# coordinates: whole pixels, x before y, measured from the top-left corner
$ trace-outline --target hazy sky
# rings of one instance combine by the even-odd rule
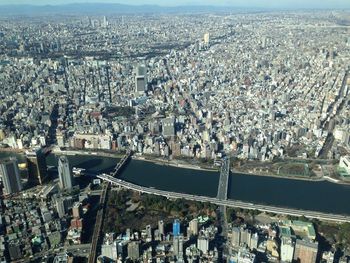
[[[289,8],[350,8],[350,0],[0,0],[0,4],[34,4],[38,5],[53,4],[82,3],[90,2],[97,3],[111,3],[134,4],[155,4],[165,6],[188,5],[220,5],[233,6],[244,7]]]

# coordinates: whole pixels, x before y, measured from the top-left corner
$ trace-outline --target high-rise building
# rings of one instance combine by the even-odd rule
[[[248,229],[241,229],[240,240],[241,245],[245,245],[244,244],[248,246],[249,248],[250,246],[251,238],[252,234],[250,230]]]
[[[209,47],[210,43],[210,35],[208,32],[204,34],[204,38],[202,39],[204,39],[204,43],[205,47]]]
[[[152,229],[151,225],[147,225],[146,227],[146,231],[145,231],[147,236],[146,239],[150,241],[148,242],[152,241]]]
[[[117,249],[118,257],[122,260],[124,260],[127,256],[127,249],[128,241],[126,240],[117,240]]]
[[[58,167],[59,181],[59,185],[61,189],[66,189],[68,190],[72,188],[73,186],[72,179],[72,175],[71,170],[69,164],[68,158],[65,156],[60,156],[58,162]]]
[[[294,253],[295,244],[291,238],[289,237],[284,237],[284,235],[281,239],[281,260],[284,262],[291,262],[293,261],[293,257]]]
[[[294,259],[296,261],[302,263],[315,263],[317,259],[318,249],[318,243],[316,242],[312,242],[304,240],[300,240],[298,239],[295,244]]]
[[[102,26],[105,28],[107,28],[108,24],[108,22],[106,16],[105,17],[104,15],[103,20]]]
[[[77,202],[75,203],[74,204],[72,210],[73,217],[78,219],[82,217],[82,208],[81,203]]]
[[[183,235],[176,235],[178,236],[174,236],[173,242],[173,246],[174,256],[176,257],[177,261],[181,261],[183,257]]]
[[[61,218],[65,216],[69,209],[71,209],[73,204],[72,197],[70,196],[66,197],[54,196],[55,205],[59,218]]]
[[[145,66],[146,65],[138,65],[136,69],[135,84],[135,88],[137,93],[144,93],[147,87],[147,70]]]
[[[236,247],[239,247],[240,245],[240,228],[236,227],[233,227],[232,230],[231,244]]]
[[[159,233],[160,235],[164,235],[165,234],[164,229],[164,222],[165,221],[162,220],[158,221],[158,227]]]
[[[140,242],[136,241],[133,241],[128,244],[128,258],[129,258],[134,261],[138,260],[140,257]]]
[[[104,243],[101,248],[101,255],[110,259],[115,260],[118,258],[117,248],[117,244],[114,240],[114,233],[106,233],[104,237]]]
[[[190,221],[189,226],[190,233],[195,236],[198,235],[198,220],[199,219],[195,218],[194,219]]]
[[[257,249],[258,247],[259,241],[259,237],[258,233],[256,233],[251,236],[250,249]]]
[[[0,160],[0,177],[2,181],[2,183],[4,187],[4,193],[6,194],[10,194],[18,192],[22,190],[22,186],[19,173],[18,164],[16,158],[10,158],[8,159]]]
[[[163,136],[168,137],[174,136],[175,134],[175,121],[173,117],[169,117],[162,120],[162,128]]]
[[[209,240],[208,238],[204,236],[200,236],[199,238],[198,236],[197,244],[197,248],[205,254],[209,251]]]
[[[179,236],[180,234],[180,223],[179,219],[175,219],[173,223],[173,236]]]
[[[47,172],[46,157],[41,148],[40,148],[33,151],[27,151],[26,154],[28,166],[28,172],[29,180],[36,183],[43,184],[45,181],[47,177]]]

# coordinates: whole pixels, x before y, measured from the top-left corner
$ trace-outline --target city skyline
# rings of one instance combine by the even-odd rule
[[[327,0],[323,1],[309,0],[304,1],[298,0],[293,1],[289,0],[278,1],[276,0],[270,0],[262,2],[257,0],[246,1],[240,0],[221,0],[217,1],[209,0],[202,1],[196,0],[180,0],[176,1],[172,0],[166,2],[159,0],[132,0],[134,1],[126,0],[60,0],[56,1],[50,0],[39,0],[35,1],[31,0],[27,1],[28,0],[2,0],[0,5],[55,5],[78,4],[94,3],[95,4],[106,4],[104,3],[113,4],[138,5],[155,5],[167,7],[184,6],[203,6],[207,5],[214,6],[228,6],[232,7],[255,8],[317,8],[337,8],[346,9],[350,8],[350,2],[345,0]]]
[[[350,10],[339,9],[349,5],[348,1],[282,0],[253,0],[245,3],[241,0],[178,0],[134,0],[36,0],[0,0],[0,240],[0,262],[72,262],[93,263],[100,262],[257,263],[261,262],[348,263],[350,256],[350,124]],[[1,5],[7,2],[26,5]]]

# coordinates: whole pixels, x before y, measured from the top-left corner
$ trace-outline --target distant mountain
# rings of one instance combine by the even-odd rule
[[[244,10],[231,7],[207,6],[188,6],[166,7],[155,5],[128,5],[122,4],[100,3],[75,3],[77,4],[53,5],[0,5],[0,15],[34,15],[57,14],[90,14],[88,15],[97,14],[97,15],[104,14],[130,14],[134,13],[138,14],[163,13],[192,13],[215,12],[225,12],[242,11]],[[259,10],[248,9],[250,12]]]

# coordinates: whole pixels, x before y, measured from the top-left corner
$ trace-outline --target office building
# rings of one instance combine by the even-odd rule
[[[73,203],[72,198],[71,196],[66,197],[54,196],[54,199],[56,210],[58,214],[59,218],[63,218],[72,207]]]
[[[75,203],[74,204],[72,210],[73,217],[78,219],[82,217],[82,208],[81,203],[77,202]]]
[[[251,250],[255,249],[255,251],[258,247],[259,243],[259,237],[258,233],[256,233],[251,236],[250,249],[253,249]]]
[[[250,230],[248,229],[241,229],[240,240],[240,245],[247,245],[249,247],[251,246],[250,241],[251,243],[251,238],[252,234]]]
[[[208,48],[210,44],[210,34],[209,33],[205,33],[204,35],[204,39],[203,37],[205,47],[207,47]]]
[[[295,243],[293,242],[292,238],[286,237],[282,237],[281,240],[281,260],[284,262],[292,262],[293,260],[294,251],[295,247]]]
[[[236,227],[233,227],[232,230],[231,244],[236,247],[239,247],[240,245],[240,228]]]
[[[1,178],[4,189],[4,194],[11,194],[16,193],[22,190],[22,186],[19,173],[18,164],[16,158],[10,158],[8,159],[0,160],[0,178]]]
[[[105,28],[109,27],[108,26],[108,22],[106,16],[105,17],[104,15],[103,20],[102,26]]]
[[[158,221],[158,227],[159,233],[160,235],[164,235],[165,234],[164,229],[164,222],[165,221],[162,220]]]
[[[58,162],[58,167],[59,181],[59,185],[62,190],[68,190],[72,189],[73,185],[72,180],[72,173],[70,168],[69,163],[67,156],[60,156]]]
[[[162,130],[163,136],[168,137],[174,136],[175,134],[175,121],[173,117],[169,117],[162,120]]]
[[[20,243],[17,241],[12,241],[8,246],[8,252],[11,259],[11,260],[15,261],[23,258],[22,252],[20,247]]]
[[[190,234],[195,236],[198,235],[198,219],[196,218],[192,220],[191,220],[189,224],[189,226]]]
[[[146,240],[149,242],[153,241],[152,240],[152,236],[153,238],[152,233],[152,229],[151,225],[147,225],[145,230],[146,236]]]
[[[103,244],[101,248],[101,255],[110,259],[115,260],[118,258],[117,250],[117,246],[115,242],[111,243],[105,244]]]
[[[176,235],[178,236],[174,236],[173,243],[173,247],[174,255],[178,261],[182,261],[181,260],[183,257],[183,235]]]
[[[317,258],[318,250],[318,243],[316,242],[312,242],[304,240],[301,240],[297,239],[295,245],[294,260],[301,263],[315,263]]]
[[[27,151],[26,153],[28,168],[28,172],[29,180],[35,183],[43,184],[47,178],[47,170],[46,157],[44,153],[42,151],[40,148],[33,151]]]
[[[205,254],[209,251],[209,240],[208,238],[204,236],[200,236],[199,238],[198,236],[197,244],[197,248]]]
[[[179,236],[180,234],[180,223],[179,219],[175,219],[173,223],[173,236]]]
[[[101,255],[110,259],[115,260],[118,258],[117,247],[117,243],[118,242],[114,241],[114,233],[106,233],[104,239],[104,243],[101,248]]]
[[[138,260],[140,257],[140,242],[136,241],[133,241],[128,244],[128,258],[134,261]]]
[[[141,93],[141,94],[145,92],[147,87],[147,70],[145,66],[146,65],[140,65],[136,67],[135,85],[135,89],[137,93]]]
[[[127,249],[128,241],[126,240],[118,240],[116,241],[117,245],[117,249],[118,257],[122,259],[123,261],[127,256]]]

